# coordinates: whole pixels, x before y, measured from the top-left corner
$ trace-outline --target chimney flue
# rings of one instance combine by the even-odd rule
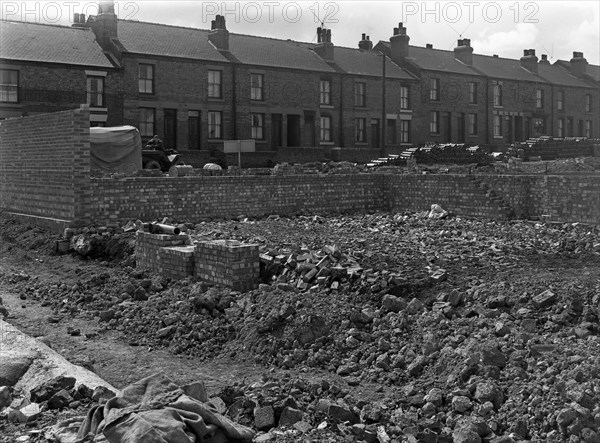
[[[458,46],[454,50],[454,55],[456,59],[468,65],[473,65],[473,49],[470,45],[470,39],[458,39]]]
[[[359,49],[367,50],[371,50],[373,48],[373,44],[369,36],[364,33],[362,35],[362,39],[359,43]]]
[[[334,46],[331,41],[331,30],[318,27],[317,29],[318,43],[313,49],[319,56],[325,60],[334,61]],[[359,45],[360,48],[360,42]]]
[[[586,74],[588,62],[584,57],[582,52],[573,52],[573,57],[570,61],[571,68],[571,72],[575,75],[579,77],[583,76]]]
[[[403,59],[409,56],[409,44],[410,38],[407,34],[402,22],[400,22],[397,28],[394,28],[392,37],[390,37],[390,56],[393,61],[398,64],[402,63]]]
[[[535,49],[524,50],[524,56],[520,58],[521,66],[531,72],[536,73],[538,72],[538,59],[535,54]]]
[[[229,32],[226,28],[225,17],[221,15],[216,15],[214,20],[211,21],[211,30],[208,35],[209,40],[218,50],[229,51]]]

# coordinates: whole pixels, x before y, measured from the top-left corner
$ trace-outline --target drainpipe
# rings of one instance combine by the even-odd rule
[[[491,145],[490,138],[490,102],[489,98],[490,94],[489,83],[489,77],[486,76],[485,84],[486,86],[486,100],[485,107],[486,133],[485,138],[486,136],[486,144]]]
[[[237,133],[237,92],[236,69],[236,65],[234,62],[232,65],[232,82],[233,86],[232,91],[232,110],[233,116],[232,115],[233,124],[232,122],[233,136],[233,140],[238,140]]]
[[[380,135],[380,157],[385,157],[385,136],[386,114],[386,58],[385,53],[381,50],[382,60],[382,107]]]
[[[340,73],[340,104],[339,115],[340,123],[339,121],[340,131],[340,147],[345,147],[344,140],[344,127],[343,114],[344,104],[343,99],[344,95],[343,90],[343,74]]]

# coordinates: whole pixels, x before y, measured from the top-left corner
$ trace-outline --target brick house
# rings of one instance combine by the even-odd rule
[[[3,21],[0,28],[0,115],[2,119],[32,114],[52,112],[77,108],[84,103],[89,103],[91,110],[91,125],[115,125],[122,124],[123,116],[121,93],[123,88],[122,71],[117,61],[103,51],[97,44],[93,32],[89,29],[31,23]]]
[[[592,104],[597,101],[598,89],[589,78],[578,77],[557,64],[551,65],[545,55],[539,61],[533,49],[527,49],[519,60],[474,54],[469,39],[459,39],[457,47],[452,51],[434,49],[430,44],[424,48],[409,45],[410,38],[401,22],[389,42],[381,41],[375,47],[389,54],[395,62],[415,75],[420,79],[420,101],[413,118],[417,144],[429,141],[478,143],[502,145],[544,135],[551,135],[556,137],[575,136],[597,137],[597,127]],[[590,73],[596,72],[592,67]]]

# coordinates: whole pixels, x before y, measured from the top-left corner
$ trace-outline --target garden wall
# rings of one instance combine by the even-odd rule
[[[89,112],[86,108],[75,110],[10,119],[0,121],[0,209],[17,214],[26,219],[32,219],[34,223],[51,227],[64,227],[74,220],[89,223],[89,187],[90,177]]]

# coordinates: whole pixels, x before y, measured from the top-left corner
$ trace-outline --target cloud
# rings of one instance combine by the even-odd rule
[[[486,36],[487,30],[482,30],[472,44],[478,54],[497,54],[503,57],[518,58],[522,55],[523,49],[534,48],[538,39],[539,31],[536,25],[531,23],[517,23],[513,30],[496,32]]]

